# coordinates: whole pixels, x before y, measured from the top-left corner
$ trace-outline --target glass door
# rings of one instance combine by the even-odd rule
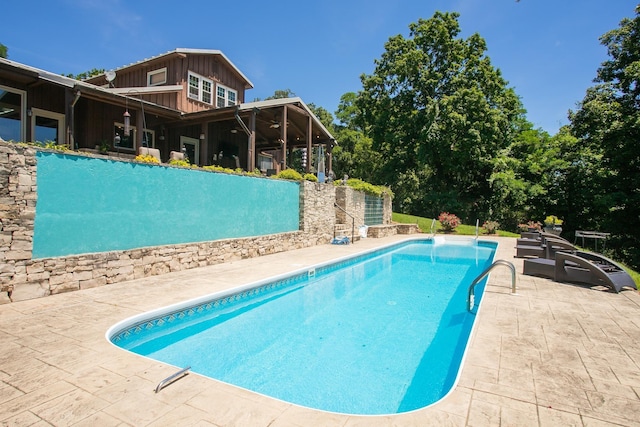
[[[188,159],[191,164],[199,165],[199,150],[200,152],[199,146],[200,142],[198,139],[182,136],[180,138],[181,150],[187,155]]]
[[[65,144],[66,142],[64,137],[65,119],[65,115],[35,108],[32,108],[31,133],[31,141],[43,144],[51,142],[58,144]]]

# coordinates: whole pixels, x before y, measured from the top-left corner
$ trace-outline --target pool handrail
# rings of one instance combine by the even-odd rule
[[[432,223],[430,229],[430,234],[433,236],[435,236],[436,223],[436,219],[434,218],[432,221]]]
[[[188,371],[192,368],[189,366],[187,367],[182,369],[166,378],[159,382],[155,389],[155,393],[157,393],[165,387],[188,374]]]
[[[334,201],[334,206],[343,212],[348,216],[351,217],[352,221],[351,241],[349,242],[354,243],[355,227],[355,217],[347,212],[347,211],[336,203]],[[335,227],[334,230],[334,238],[336,237],[335,232]]]
[[[475,298],[474,289],[477,284],[495,267],[499,265],[503,265],[509,267],[511,271],[512,281],[511,294],[514,295],[516,294],[516,270],[514,264],[508,261],[501,259],[494,262],[487,268],[478,276],[474,280],[469,287],[468,292],[467,303],[467,307],[468,311],[472,310],[474,306]]]

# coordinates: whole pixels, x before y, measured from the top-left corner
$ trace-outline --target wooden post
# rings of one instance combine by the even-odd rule
[[[313,136],[312,125],[313,124],[311,114],[308,117],[307,129],[306,134],[306,146],[307,154],[306,173],[310,173],[311,169],[312,151]]]
[[[282,149],[283,163],[282,170],[288,169],[287,168],[287,112],[287,105],[283,106],[282,122],[280,127],[281,131]]]
[[[252,172],[256,167],[256,155],[255,151],[256,141],[256,133],[255,129],[256,125],[256,118],[257,112],[254,108],[250,116],[250,121],[249,126],[250,134],[248,137],[249,142],[248,155],[248,166],[247,171]]]

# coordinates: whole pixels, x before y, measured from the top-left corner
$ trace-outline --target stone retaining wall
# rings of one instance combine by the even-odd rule
[[[365,224],[365,217],[366,197],[364,192],[357,191],[350,187],[346,186],[336,186],[335,198],[336,204],[344,210],[336,208],[335,213],[337,224],[351,224],[352,221],[350,215],[354,217],[356,226]],[[392,221],[392,201],[390,196],[385,194],[383,197],[383,224],[390,224]]]
[[[300,183],[300,231],[245,238],[220,240],[208,242],[154,247],[53,258],[31,259],[34,231],[34,223],[37,194],[36,171],[37,167],[36,148],[0,142],[0,303],[36,298],[59,293],[98,286],[240,259],[259,256],[326,243],[331,240],[335,221],[334,207],[335,193],[334,185],[305,182]]]

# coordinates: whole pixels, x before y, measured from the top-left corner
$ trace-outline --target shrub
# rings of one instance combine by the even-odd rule
[[[286,169],[279,172],[276,176],[275,174],[275,178],[280,179],[284,179],[300,181],[304,179],[303,178],[301,174],[295,170],[293,169]]]
[[[439,223],[440,221],[441,226],[444,231],[453,231],[461,222],[459,218],[455,214],[451,214],[447,212],[442,212],[438,218]]]
[[[312,182],[318,182],[317,176],[311,173],[308,173],[303,176],[304,180]]]
[[[142,155],[138,155],[135,157],[135,161],[141,162],[145,163],[158,164],[160,163],[158,159],[155,157],[151,155],[147,154],[140,154]]]
[[[389,187],[374,185],[356,178],[349,178],[346,184],[350,187],[357,191],[360,191],[370,195],[380,197],[387,193],[393,199],[393,193]],[[334,185],[341,185],[342,180],[336,180]]]
[[[497,221],[490,220],[483,222],[483,228],[487,234],[495,234],[495,233],[498,229],[500,225]]]
[[[169,164],[174,166],[189,167],[190,167],[190,162],[187,160],[183,160],[173,159],[169,161]]]
[[[518,229],[525,232],[528,231],[541,231],[542,224],[540,222],[536,221],[529,220],[527,223],[524,223],[518,224]]]

